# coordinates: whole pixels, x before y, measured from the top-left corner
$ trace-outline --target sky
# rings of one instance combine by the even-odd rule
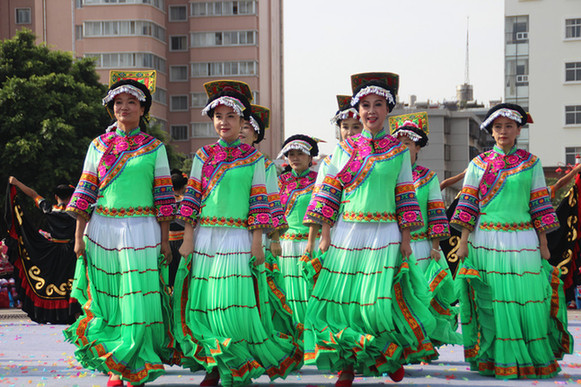
[[[337,109],[336,94],[351,94],[350,74],[373,71],[395,72],[400,75],[399,100],[407,103],[412,95],[416,95],[418,101],[455,101],[456,86],[465,82],[466,32],[469,24],[469,81],[474,87],[474,98],[487,106],[489,101],[503,98],[504,54],[503,36],[504,30],[504,0],[284,0],[284,79],[285,137],[302,132],[328,141],[320,146],[323,153],[331,153],[336,143],[335,130],[330,121]]]

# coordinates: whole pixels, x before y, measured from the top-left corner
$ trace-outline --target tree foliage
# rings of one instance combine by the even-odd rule
[[[3,188],[11,174],[46,197],[51,197],[55,186],[62,183],[76,184],[81,174],[84,157],[90,141],[102,132],[109,122],[109,117],[100,102],[107,88],[100,83],[93,61],[89,59],[74,60],[69,53],[51,50],[44,45],[36,45],[34,35],[29,31],[20,31],[14,38],[0,41],[0,145],[0,158],[2,162],[0,177]],[[0,190],[3,197],[5,191]]]

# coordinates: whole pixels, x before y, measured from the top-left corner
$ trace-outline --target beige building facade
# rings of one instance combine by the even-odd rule
[[[283,142],[283,49],[282,0],[209,1],[165,0],[1,0],[0,5],[0,39],[12,38],[21,27],[31,29],[37,36],[39,43],[45,42],[50,48],[71,52],[74,57],[94,57],[103,84],[108,81],[109,70],[156,69],[158,74],[157,87],[151,114],[171,135],[173,145],[182,153],[191,156],[202,146],[215,141],[217,136],[209,119],[200,115],[207,100],[203,86],[205,82],[217,79],[233,79],[247,82],[252,89],[255,103],[271,108],[271,129],[266,132],[265,139],[258,147],[265,155],[276,156]]]

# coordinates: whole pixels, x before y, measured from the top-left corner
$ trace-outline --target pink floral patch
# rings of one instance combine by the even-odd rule
[[[215,153],[214,157],[214,161],[216,162],[220,162],[226,160],[227,156],[227,153],[224,151],[219,151]]]
[[[127,141],[123,140],[121,140],[115,144],[115,150],[118,154],[119,153],[123,152],[129,149],[129,145]]]
[[[257,214],[256,218],[258,222],[264,224],[269,223],[270,219],[270,217],[268,214],[262,213],[258,213],[260,214]]]
[[[480,192],[483,197],[488,191],[488,187],[484,185],[481,185],[480,188]]]
[[[323,216],[324,216],[327,218],[331,218],[333,215],[335,211],[330,207],[326,205],[324,207],[323,205],[322,212]]]
[[[242,151],[238,148],[234,148],[231,150],[231,154],[232,158],[236,159],[242,156]]]
[[[102,165],[98,167],[98,171],[99,177],[102,177],[106,175],[107,171],[107,167],[103,165]]]
[[[547,225],[550,225],[554,223],[555,222],[555,218],[553,214],[547,214],[542,217],[542,222]]]
[[[291,190],[296,190],[294,189],[298,188],[298,183],[295,181],[292,182],[288,184],[288,189]]]
[[[495,169],[498,170],[503,169],[505,165],[504,160],[501,158],[497,158],[493,160],[492,163]]]
[[[389,146],[390,142],[387,138],[382,138],[384,139],[379,140],[377,144],[380,148],[385,148]]]
[[[409,212],[405,212],[403,215],[404,220],[408,222],[413,222],[417,220],[417,215],[415,212],[407,211]]]
[[[305,187],[309,185],[310,181],[307,177],[305,177],[300,180],[300,182],[301,186]]]
[[[349,171],[346,171],[340,175],[339,178],[339,180],[345,185],[352,181],[353,176]]]
[[[527,152],[523,149],[518,149],[515,153],[517,156],[525,158],[524,157],[526,156]]]
[[[276,227],[280,224],[280,223],[279,219],[275,217],[272,222],[273,222],[273,226]]]
[[[438,234],[443,233],[445,229],[443,225],[439,224],[435,224],[432,229],[434,233]]]
[[[280,196],[281,203],[284,207],[288,201],[289,197],[289,196],[285,194],[281,194],[283,195],[280,195]]]
[[[372,152],[372,148],[367,144],[360,148],[358,154],[359,152],[360,157],[365,157],[369,156]]]
[[[106,166],[110,166],[109,167],[113,165],[117,158],[113,155],[109,154],[103,157],[103,162]]]
[[[138,134],[133,137],[133,140],[136,144],[141,145],[142,145],[145,140],[145,136]]]
[[[508,164],[511,165],[517,164],[519,161],[519,157],[515,154],[508,156],[507,159]]]
[[[244,152],[248,152],[252,147],[250,145],[246,144],[241,144],[239,148]]]
[[[181,206],[180,209],[180,215],[184,216],[185,217],[190,217],[193,213],[193,212],[192,208],[185,206]]]
[[[458,216],[462,222],[467,223],[472,219],[471,215],[466,212],[462,211],[461,211]]]
[[[362,164],[362,163],[357,160],[353,160],[350,165],[350,169],[356,171],[357,171],[361,168]]]
[[[172,214],[173,212],[173,207],[170,205],[164,205],[160,207],[160,213],[164,216],[168,216]]]
[[[78,198],[76,202],[76,204],[77,208],[84,211],[85,209],[86,211],[89,206],[89,204],[85,199],[79,198]]]
[[[488,173],[484,175],[483,179],[486,184],[490,185],[494,183],[495,179],[495,175],[490,173]]]

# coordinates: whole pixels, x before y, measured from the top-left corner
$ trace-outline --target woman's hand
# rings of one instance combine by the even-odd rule
[[[307,244],[304,254],[308,256],[308,257],[312,259],[313,258],[313,254],[315,251],[315,247],[316,237],[318,233],[320,226],[317,224],[311,224],[309,227],[309,232]]]
[[[328,224],[324,223],[322,226],[321,233],[321,237],[319,245],[319,248],[322,253],[325,253],[329,248],[331,243],[330,238],[331,240],[330,231],[330,227]]]
[[[86,248],[84,240],[82,236],[79,238],[75,238],[74,251],[77,258],[81,256],[85,256],[85,252]]]
[[[462,234],[459,242],[459,246],[457,251],[456,254],[461,261],[462,262],[464,262],[465,258],[468,257],[469,252],[468,245],[468,239],[470,232],[468,229],[464,228],[462,230]]]
[[[402,255],[402,257],[406,259],[410,257],[413,253],[411,247],[411,230],[408,228],[406,228],[401,231],[402,237],[402,239],[400,247],[400,251]]]
[[[255,256],[254,266],[262,265],[265,261],[265,257],[264,250],[262,244],[262,229],[252,230],[252,240],[251,253],[254,258]]]
[[[546,260],[548,260],[551,258],[551,254],[549,249],[548,246],[548,242],[546,236],[546,232],[542,232],[538,233],[539,238],[540,248],[541,257]]]
[[[279,257],[282,253],[281,245],[279,240],[272,240],[270,245],[270,249],[271,253],[274,257]]]
[[[87,220],[80,215],[77,215],[76,221],[75,236],[75,240],[74,251],[77,257],[85,256],[86,252],[85,253],[86,248],[83,236],[86,228]]]
[[[164,260],[163,261],[165,265],[169,265],[172,261],[173,258],[171,248],[169,242],[162,242],[161,244],[161,248],[160,253],[164,256]]]
[[[430,252],[430,256],[433,260],[437,262],[440,260],[441,254],[441,250],[439,246],[439,240],[437,237],[436,239],[432,239],[432,244]]]
[[[194,244],[193,237],[194,227],[189,223],[185,224],[183,241],[179,249],[179,252],[181,256],[186,258],[194,252]]]

